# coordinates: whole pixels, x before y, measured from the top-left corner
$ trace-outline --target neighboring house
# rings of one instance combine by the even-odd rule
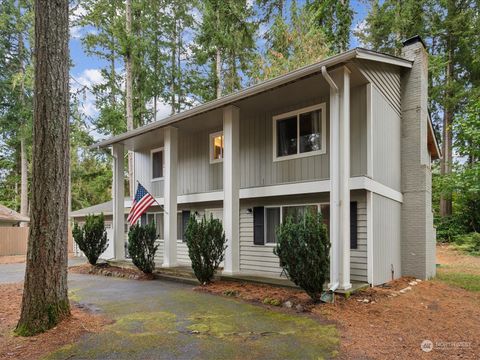
[[[428,112],[428,56],[422,41],[417,37],[405,41],[401,58],[359,48],[348,51],[303,68],[98,143],[99,148],[111,147],[114,160],[114,201],[113,208],[114,256],[120,259],[124,257],[124,160],[126,151],[134,152],[134,178],[149,190],[163,207],[153,206],[148,211],[146,221],[156,220],[162,244],[158,258],[165,268],[189,263],[186,246],[182,239],[186,220],[193,211],[199,215],[211,213],[222,220],[228,243],[223,274],[250,274],[273,277],[281,276],[282,271],[273,250],[276,240],[275,230],[287,215],[320,210],[329,226],[331,244],[330,283],[347,290],[353,281],[381,284],[405,274],[425,279],[435,275],[435,236],[431,204],[431,160],[439,158],[440,154]]]
[[[105,226],[108,239],[108,247],[104,253],[99,257],[103,259],[110,259],[114,258],[113,228],[113,200],[111,200],[106,202],[71,212],[70,214],[70,218],[73,222],[83,226],[87,215],[97,215],[104,214]],[[125,220],[127,215],[132,201],[127,197],[124,200],[124,214]],[[83,256],[83,254],[74,241],[73,246],[73,252],[75,256]],[[125,221],[124,232],[126,235],[128,231],[128,225]]]
[[[9,226],[19,226],[21,222],[22,223],[29,223],[29,217],[24,216],[20,214],[15,211],[8,208],[2,205],[0,205],[0,227]]]

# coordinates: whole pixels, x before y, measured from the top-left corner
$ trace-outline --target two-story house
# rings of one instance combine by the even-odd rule
[[[357,48],[281,76],[100,142],[96,146],[103,148],[111,147],[114,160],[114,189],[113,228],[116,258],[124,258],[124,160],[127,150],[134,153],[134,179],[148,189],[162,207],[152,205],[143,221],[157,222],[161,245],[157,260],[165,267],[189,264],[187,248],[183,240],[185,224],[190,214],[212,214],[222,220],[228,244],[223,269],[223,274],[248,274],[275,277],[282,275],[278,259],[273,253],[277,227],[287,216],[312,211],[321,211],[329,227],[331,245],[330,283],[347,290],[353,281],[380,284],[403,275],[411,275],[424,279],[435,275],[435,236],[431,204],[431,160],[440,156],[428,110],[428,58],[423,42],[417,37],[405,41],[401,58]]]

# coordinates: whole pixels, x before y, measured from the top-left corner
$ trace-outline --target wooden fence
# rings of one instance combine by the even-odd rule
[[[0,227],[0,256],[22,255],[26,255],[28,238],[29,227]],[[69,253],[73,252],[73,240],[70,227],[69,226],[68,235],[68,251]]]

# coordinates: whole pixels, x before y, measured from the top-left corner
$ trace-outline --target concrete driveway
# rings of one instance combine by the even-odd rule
[[[192,291],[192,286],[164,281],[141,281],[73,274],[69,276],[70,299],[113,319],[114,323],[99,334],[88,334],[82,337],[78,343],[61,349],[47,357],[51,359],[239,359],[312,359],[331,358],[336,354],[339,342],[338,333],[334,325],[321,323],[306,316],[273,311],[232,299]],[[0,281],[18,279],[19,264],[11,265],[0,265]]]

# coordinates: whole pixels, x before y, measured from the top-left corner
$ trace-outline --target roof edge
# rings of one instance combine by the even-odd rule
[[[199,105],[187,110],[153,122],[138,128],[110,138],[98,142],[90,146],[91,149],[105,148],[137,136],[172,124],[185,119],[232,104],[233,103],[300,79],[314,74],[320,72],[322,67],[330,67],[356,58],[387,63],[394,65],[408,68],[412,68],[412,61],[402,58],[358,47],[330,57],[316,63],[305,66],[280,76],[267,80],[212,101]]]

